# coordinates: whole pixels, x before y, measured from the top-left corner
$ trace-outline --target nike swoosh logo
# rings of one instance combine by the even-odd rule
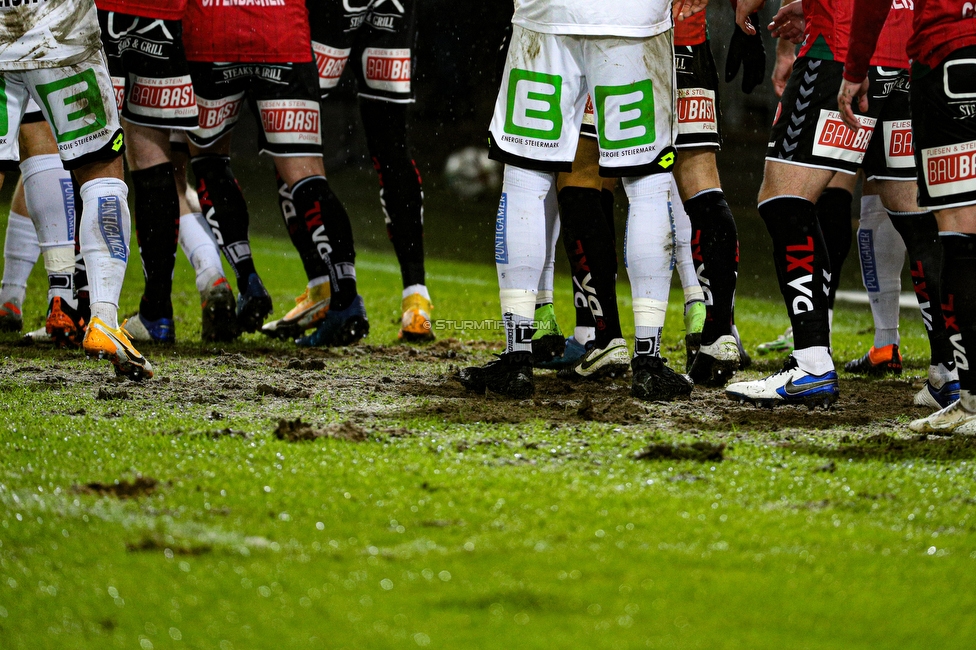
[[[784,386],[783,388],[786,393],[791,396],[798,395],[804,392],[823,387],[834,385],[834,380],[824,380],[813,382],[799,386],[795,385],[791,378]]]
[[[580,367],[581,370],[587,370],[597,363],[609,354],[610,354],[620,348],[615,347],[604,350],[601,354],[597,355],[590,359],[585,359],[581,362]]]

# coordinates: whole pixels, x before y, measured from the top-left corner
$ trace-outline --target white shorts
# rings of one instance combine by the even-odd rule
[[[0,170],[15,167],[20,161],[18,137],[20,127],[31,99],[36,102],[53,131],[65,169],[73,170],[91,162],[115,158],[124,151],[124,140],[114,96],[114,90],[101,52],[97,52],[87,60],[70,66],[19,71],[0,71],[0,83],[6,92],[0,95]]]
[[[502,162],[540,171],[570,171],[574,158],[589,92],[592,96],[597,138],[599,143],[601,176],[639,176],[670,171],[674,160],[674,141],[677,134],[675,115],[675,73],[671,31],[649,38],[597,37],[538,33],[515,25],[490,129],[491,157]]]

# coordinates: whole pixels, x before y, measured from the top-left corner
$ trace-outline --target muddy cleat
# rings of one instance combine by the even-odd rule
[[[534,393],[534,386],[532,372],[532,354],[528,352],[513,352],[500,355],[498,360],[490,362],[483,366],[465,368],[459,371],[457,378],[467,390],[479,393],[483,393],[487,390],[518,399],[526,399]]]
[[[928,407],[936,409],[943,409],[959,399],[959,395],[960,385],[958,381],[948,381],[944,383],[942,387],[937,389],[932,385],[931,380],[927,380],[925,386],[914,396],[914,405]]]
[[[135,380],[153,378],[153,369],[151,363],[135,349],[126,330],[126,321],[117,329],[110,328],[100,319],[96,317],[91,320],[84,337],[83,346],[86,356],[93,359],[106,359],[112,362],[115,367],[116,374]]]
[[[231,288],[226,278],[220,277],[201,293],[201,339],[205,342],[225,342],[235,340],[239,335],[234,296]]]
[[[329,310],[331,296],[330,283],[324,282],[313,287],[307,287],[303,293],[294,300],[296,304],[283,318],[265,324],[261,329],[261,333],[273,338],[292,339],[302,335],[306,330],[318,327],[325,319]]]
[[[22,312],[19,306],[13,302],[7,302],[0,305],[0,332],[18,332],[22,330],[23,324]]]
[[[562,354],[547,361],[535,364],[535,367],[545,369],[556,370],[560,370],[574,366],[593,345],[593,343],[581,344],[573,337],[568,337],[565,341],[565,346]]]
[[[555,317],[554,308],[551,302],[536,308],[534,316],[535,331],[532,338],[532,353],[535,364],[546,362],[562,355],[565,348],[565,340],[559,328]]]
[[[23,341],[28,343],[45,344],[53,343],[53,339],[47,331],[46,326],[43,326],[35,330],[26,333],[23,338]]]
[[[369,324],[362,297],[358,294],[353,302],[346,308],[338,311],[330,309],[325,318],[313,333],[295,340],[296,345],[303,347],[324,347],[347,346],[367,336],[369,331]]]
[[[592,379],[603,377],[614,377],[624,374],[630,366],[630,356],[626,341],[622,338],[615,338],[604,349],[591,347],[574,366],[560,370],[557,374],[558,378],[571,380]]]
[[[631,364],[633,371],[632,388],[631,393],[634,397],[647,401],[669,401],[679,397],[690,395],[694,386],[692,380],[686,375],[680,374],[665,365],[665,360],[657,356],[645,355],[638,355],[632,359]]]
[[[920,433],[927,433],[948,434],[957,433],[969,435],[976,435],[976,413],[967,410],[959,399],[951,404],[927,417],[912,421],[909,425],[910,430]]]
[[[401,328],[398,334],[398,339],[414,342],[429,342],[435,339],[431,323],[431,314],[433,307],[429,299],[418,293],[413,293],[402,299],[402,307]]]
[[[735,339],[732,335],[723,335],[711,344],[701,346],[688,373],[696,385],[715,387],[725,386],[739,368],[741,363],[738,346]]]
[[[259,330],[267,317],[273,311],[272,301],[260,278],[255,272],[249,276],[246,288],[238,295],[237,310],[237,324],[240,331],[245,332],[254,332]]]
[[[818,376],[810,374],[800,369],[792,354],[786,361],[782,370],[763,379],[736,383],[729,385],[726,390],[726,396],[741,403],[747,402],[764,407],[771,407],[781,404],[803,404],[812,407],[820,405],[827,407],[838,399],[839,393],[837,373],[833,370]]]
[[[153,321],[145,320],[138,312],[134,317],[127,320],[126,331],[131,340],[156,344],[175,344],[175,324],[172,318],[163,318]]]
[[[690,370],[701,345],[701,336],[707,312],[705,303],[699,300],[697,300],[686,305],[684,317],[686,332],[685,340],[686,350],[686,371]]]
[[[47,333],[57,346],[64,347],[80,347],[85,336],[86,319],[80,310],[72,307],[58,296],[54,296],[51,301],[45,327]]]
[[[757,346],[757,352],[762,355],[774,352],[784,352],[791,353],[794,347],[793,332],[792,327],[788,327],[783,334],[776,338],[775,340],[763,343]]]
[[[891,344],[880,348],[872,346],[868,352],[860,358],[846,363],[844,367],[846,371],[855,374],[875,376],[880,376],[889,374],[898,375],[902,374],[902,358],[897,344]]]

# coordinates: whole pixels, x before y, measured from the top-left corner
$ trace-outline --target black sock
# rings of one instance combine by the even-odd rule
[[[595,346],[603,348],[613,339],[622,337],[616,299],[616,261],[614,240],[604,218],[600,192],[594,189],[564,187],[558,194],[558,198],[563,240],[569,259],[574,281],[574,301],[578,304],[586,304],[591,313],[596,331]]]
[[[394,247],[401,269],[403,288],[417,284],[425,284],[423,225],[423,202],[422,181],[406,141],[406,105],[363,99],[360,103],[360,109],[366,134],[368,147],[374,166],[379,178],[381,203],[385,214],[388,235]]]
[[[210,226],[217,242],[234,271],[240,291],[246,289],[249,276],[256,272],[251,253],[248,235],[249,217],[247,205],[239,185],[231,169],[229,156],[207,155],[191,159],[191,165],[197,180],[197,189],[203,215]]]
[[[902,237],[907,249],[913,286],[929,339],[932,365],[945,364],[950,370],[953,366],[953,356],[946,332],[945,323],[941,310],[943,255],[943,244],[940,240],[938,224],[933,212],[915,213],[896,213],[888,211],[888,215],[894,227]]]
[[[777,197],[759,205],[759,211],[772,238],[774,259],[777,276],[793,329],[796,350],[817,346],[830,347],[826,289],[830,279],[829,260],[817,217],[817,211],[814,204],[804,199],[795,197]]]
[[[81,304],[82,300],[87,311],[90,300],[90,290],[86,266],[80,248],[79,236],[81,219],[83,212],[83,201],[80,195],[80,186],[73,173],[71,177],[74,200],[74,215],[75,219],[74,230],[75,256],[75,267],[73,276],[74,296]]]
[[[827,187],[822,193],[816,204],[817,214],[830,265],[831,278],[829,286],[828,306],[831,310],[834,305],[836,292],[841,278],[841,268],[849,253],[852,245],[852,224],[851,209],[853,197],[850,192],[842,188]]]
[[[976,395],[976,374],[968,360],[969,350],[976,349],[976,235],[956,233],[940,235],[943,247],[944,259],[942,282],[942,308],[946,328],[954,360],[959,374],[960,388]]]
[[[140,302],[140,314],[148,320],[174,317],[171,299],[173,274],[178,244],[180,209],[173,166],[168,162],[145,169],[131,172],[134,197],[134,208],[135,227],[145,280],[145,289]]]
[[[298,217],[304,219],[308,231],[323,261],[329,269],[331,285],[331,308],[337,310],[345,309],[354,301],[358,293],[355,269],[355,253],[352,231],[348,216],[342,204],[332,191],[324,176],[311,176],[297,182],[292,189],[292,198]]]
[[[706,318],[702,332],[702,344],[711,344],[722,335],[731,335],[732,311],[738,268],[738,245],[736,225],[730,209],[721,190],[709,190],[692,197],[683,204],[692,224],[692,247],[696,273],[706,293]]]
[[[295,207],[290,190],[276,171],[276,181],[278,188],[278,197],[279,207],[291,240],[299,254],[308,280],[330,275],[328,267],[320,255],[303,218],[299,216]]]
[[[615,242],[615,224],[614,220],[615,200],[615,195],[613,191],[605,188],[601,190],[600,202],[603,212],[611,237]]]

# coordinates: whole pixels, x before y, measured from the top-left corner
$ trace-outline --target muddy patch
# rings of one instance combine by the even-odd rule
[[[103,496],[109,496],[121,499],[133,499],[153,494],[159,485],[158,481],[153,478],[140,476],[131,481],[122,480],[107,484],[98,482],[94,482],[83,485],[77,485],[72,488],[75,493]]]
[[[976,437],[963,435],[947,436],[920,435],[904,438],[881,433],[867,436],[856,441],[847,436],[837,445],[822,445],[809,443],[788,445],[788,448],[798,452],[841,460],[864,461],[874,460],[889,461],[912,460],[946,461],[969,460],[976,458]],[[819,471],[834,471],[835,467],[832,462]]]
[[[300,418],[295,420],[280,420],[274,432],[274,436],[278,439],[289,442],[303,442],[326,438],[337,439],[358,442],[369,440],[369,435],[367,431],[351,421],[330,425],[323,428],[318,428],[308,423],[302,422]]]
[[[700,462],[722,462],[726,445],[706,442],[696,442],[689,444],[651,444],[633,456],[634,460],[644,460],[648,461],[661,460],[688,460]]]

